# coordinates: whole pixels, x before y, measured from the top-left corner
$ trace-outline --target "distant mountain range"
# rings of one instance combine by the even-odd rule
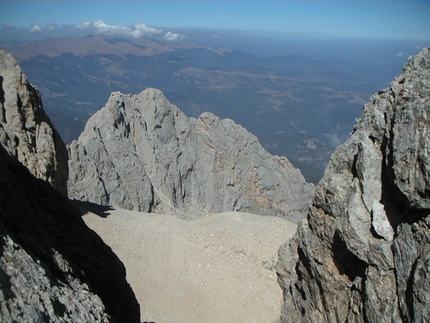
[[[65,142],[69,143],[81,133],[87,119],[104,105],[106,98],[111,92],[138,93],[148,87],[158,88],[189,117],[197,117],[205,111],[212,112],[222,118],[231,118],[255,134],[269,152],[287,156],[293,163],[301,169],[308,181],[317,182],[334,148],[346,139],[356,118],[361,115],[363,105],[372,93],[385,86],[400,69],[393,72],[393,68],[371,66],[354,59],[320,58],[292,55],[268,58],[262,58],[231,49],[210,47],[184,42],[168,42],[145,38],[137,39],[95,36],[80,37],[54,38],[23,44],[6,50],[18,59],[24,72],[40,91],[44,100],[44,107]]]

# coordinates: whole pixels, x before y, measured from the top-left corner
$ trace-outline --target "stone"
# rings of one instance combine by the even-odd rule
[[[169,102],[160,90],[149,88],[136,95],[128,95],[117,92],[112,93],[106,105],[88,120],[84,131],[77,140],[69,144],[69,197],[78,200],[148,212],[157,212],[167,209],[179,210],[185,216],[189,214],[203,214],[211,212],[238,211],[287,217],[294,222],[302,220],[309,206],[314,185],[306,183],[301,173],[285,157],[273,156],[263,149],[256,137],[239,125],[228,119],[222,120],[210,113],[204,113],[198,118],[189,118],[174,105]]]
[[[0,50],[0,143],[8,153],[22,163],[37,177],[47,181],[63,195],[67,196],[68,157],[66,147],[43,109],[41,98],[37,89],[29,83],[16,61],[9,53]]]
[[[113,252],[83,221],[79,209],[67,199],[67,150],[43,109],[39,93],[27,80],[14,59],[7,53],[0,51],[0,167],[2,171],[0,178],[0,314],[1,322],[140,322],[140,309],[134,294],[126,280],[125,268]]]
[[[429,254],[430,230],[430,151],[429,147],[430,101],[430,49],[425,48],[418,54],[409,58],[400,76],[394,79],[389,88],[373,95],[364,107],[363,115],[357,122],[349,139],[335,151],[316,190],[312,205],[305,219],[294,237],[280,248],[277,266],[278,280],[284,294],[284,301],[281,322],[430,322]]]
[[[82,218],[79,209],[46,182],[35,177],[0,145],[0,168],[2,172],[0,180],[0,316],[4,322],[140,322],[140,307],[130,286],[126,280],[126,273],[123,264],[97,234],[88,228]]]

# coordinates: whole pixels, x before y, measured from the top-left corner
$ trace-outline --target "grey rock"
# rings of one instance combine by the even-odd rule
[[[13,156],[27,167],[32,174],[51,183],[59,191],[67,197],[67,178],[68,174],[67,155],[67,149],[43,109],[39,92],[28,81],[14,58],[8,53],[0,50],[0,144]]]
[[[113,321],[105,310],[102,300],[90,290],[86,284],[75,280],[70,280],[68,284],[61,283],[50,274],[41,264],[36,261],[17,243],[9,235],[1,236],[3,246],[2,255],[0,259],[0,270],[2,289],[0,293],[1,313],[3,322],[53,322],[57,321],[68,322],[108,322]],[[60,254],[55,253],[57,264],[69,269],[68,263]]]
[[[79,209],[67,200],[67,150],[43,109],[38,91],[30,85],[14,59],[7,53],[0,51],[0,167],[2,172],[0,179],[0,316],[2,322],[140,322],[139,306],[132,290],[125,278],[125,268],[109,247],[83,222]]]
[[[313,191],[313,185],[306,183],[301,173],[284,157],[272,156],[263,149],[256,137],[229,119],[222,120],[210,113],[204,113],[198,119],[186,117],[175,105],[171,104],[159,90],[149,88],[137,95],[128,95],[117,92],[112,93],[106,105],[89,119],[83,133],[69,147],[69,176],[68,189],[70,198],[106,205],[112,205],[141,211],[154,212],[166,209],[177,209],[185,214],[229,211],[234,210],[269,215],[285,216],[294,221],[300,221],[308,208]]]
[[[46,182],[35,177],[0,145],[0,168],[2,172],[0,179],[0,315],[1,322],[140,322],[140,309],[134,294],[126,280],[125,268],[121,262],[107,245],[91,230],[83,222],[79,209]]]
[[[316,190],[313,202],[306,219],[299,227],[295,236],[280,248],[277,269],[280,285],[285,293],[281,322],[430,322],[429,253],[430,231],[430,145],[429,129],[430,119],[430,50],[426,48],[408,60],[403,69],[402,74],[391,83],[390,87],[372,96],[348,141],[335,151]]]

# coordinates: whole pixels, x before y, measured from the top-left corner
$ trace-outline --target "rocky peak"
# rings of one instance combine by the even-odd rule
[[[112,93],[105,107],[90,118],[81,136],[69,146],[69,158],[70,177],[68,186],[70,198],[106,205],[113,205],[148,212],[169,208],[197,213],[237,210],[270,215],[286,216],[295,221],[302,219],[309,204],[314,186],[306,183],[299,170],[295,169],[286,158],[271,155],[262,148],[256,137],[229,119],[222,120],[210,113],[204,113],[198,119],[186,117],[175,105],[171,104],[159,90],[149,88],[137,95],[128,95],[117,92]]]
[[[0,51],[0,168],[2,172],[0,180],[0,316],[3,322],[140,322],[140,310],[135,296],[126,280],[124,266],[108,246],[91,230],[86,226],[77,207],[69,202],[66,196],[67,162],[67,150],[43,110],[39,94],[28,82],[14,59],[7,53]]]
[[[430,322],[430,269],[428,265],[430,258],[430,135],[429,131],[430,101],[430,50],[426,48],[408,60],[403,69],[402,74],[391,83],[390,87],[372,96],[354,130],[349,140],[335,151],[322,179],[316,188],[316,194],[306,220],[300,225],[295,237],[280,248],[277,268],[280,284],[284,292],[282,322]]]
[[[67,178],[68,174],[67,157],[67,150],[60,137],[43,109],[39,92],[28,81],[14,58],[8,53],[0,50],[0,143],[12,157],[13,156],[28,168],[36,177],[46,180],[65,196],[67,195]]]

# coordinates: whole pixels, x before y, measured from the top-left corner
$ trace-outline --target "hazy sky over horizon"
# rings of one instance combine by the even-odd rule
[[[3,33],[12,33],[21,27],[30,33],[49,35],[58,29],[87,29],[102,33],[117,33],[134,37],[138,37],[152,33],[160,33],[168,40],[180,40],[184,35],[176,33],[174,28],[218,28],[283,33],[296,36],[378,38],[399,39],[415,39],[430,40],[430,0],[379,0],[375,1],[343,0],[324,1],[320,0],[247,0],[205,0],[198,1],[188,0],[160,0],[156,1],[134,0],[87,0],[0,0],[0,25]]]

